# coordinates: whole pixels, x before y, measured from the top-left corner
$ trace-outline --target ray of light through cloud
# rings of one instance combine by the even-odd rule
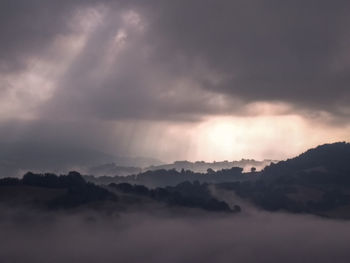
[[[320,143],[349,140],[348,81],[348,38],[344,30],[349,21],[343,13],[344,3],[334,5],[333,13],[329,13],[323,4],[317,7],[317,15],[312,11],[309,16],[301,15],[299,20],[285,20],[273,10],[278,9],[279,14],[299,13],[299,1],[293,5],[271,7],[258,4],[255,9],[242,1],[205,4],[198,9],[198,1],[192,0],[187,3],[166,1],[154,6],[136,1],[63,1],[60,6],[39,1],[32,6],[24,5],[23,10],[9,6],[8,13],[18,20],[11,30],[19,39],[13,40],[5,24],[1,25],[4,48],[0,52],[1,61],[0,76],[0,99],[1,143],[17,143],[24,145],[37,140],[27,134],[37,134],[37,138],[42,138],[42,146],[54,148],[67,140],[66,151],[73,147],[83,149],[89,148],[116,156],[147,156],[169,161],[180,159],[199,160],[229,160],[245,158],[270,159],[286,159]],[[320,34],[323,21],[319,26],[312,23],[320,17],[330,22],[328,26],[339,30]],[[206,19],[213,14],[210,10],[216,10],[224,19],[218,20]],[[311,48],[315,39],[328,45]],[[16,127],[17,139],[7,131]],[[194,9],[199,14],[195,20],[191,14]],[[52,136],[52,130],[65,130]]]

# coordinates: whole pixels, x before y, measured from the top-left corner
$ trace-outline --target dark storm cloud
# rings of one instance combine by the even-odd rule
[[[18,120],[16,121],[6,121],[1,122],[0,131],[0,177],[17,176],[21,176],[28,171],[63,173],[73,170],[77,170],[83,173],[90,167],[113,162],[120,166],[148,167],[148,166],[161,163],[156,159],[146,157],[159,157],[152,155],[156,150],[148,149],[145,152],[143,142],[149,133],[154,134],[154,129],[149,125],[143,125],[131,123],[121,123],[117,124],[109,122],[87,121],[79,121],[45,120],[31,121]],[[155,136],[159,141],[159,137],[155,134],[147,144],[154,144],[156,139],[152,139]],[[180,143],[176,143],[176,146],[181,148],[185,147]],[[136,154],[131,150],[136,147]],[[168,142],[169,149],[172,144]],[[143,150],[143,154],[139,153]]]
[[[58,1],[54,0],[1,0],[0,5],[0,85],[1,115],[0,142],[9,145],[17,145],[18,152],[34,163],[32,156],[37,156],[37,164],[47,159],[40,158],[63,147],[61,156],[66,156],[64,163],[71,163],[69,159],[80,158],[74,149],[94,148],[103,151],[123,154],[127,144],[132,144],[132,133],[140,134],[151,121],[198,121],[210,115],[234,115],[259,114],[259,110],[251,109],[251,102],[269,102],[288,103],[290,107],[277,113],[293,112],[335,126],[349,122],[349,109],[350,59],[348,30],[350,22],[348,17],[350,2],[341,0],[331,1],[224,0],[220,1],[196,0],[147,0],[143,1],[95,0]],[[42,94],[40,85],[46,81],[53,86],[52,93],[39,100]],[[43,80],[37,84],[27,85],[23,72]],[[132,130],[133,125],[124,130],[122,121],[134,121],[138,131]],[[75,54],[71,49],[79,41],[84,42]],[[8,155],[13,146],[5,146],[2,151],[4,156]],[[37,155],[24,149],[32,149],[36,145],[40,145]],[[91,18],[87,9],[97,11]],[[59,73],[49,75],[55,67]],[[36,63],[41,65],[39,70],[34,70]],[[63,55],[74,54],[68,59]],[[5,120],[14,121],[11,125]]]
[[[63,35],[71,33],[77,28],[71,22],[72,17],[85,8],[92,7],[96,7],[100,2],[95,0],[77,0],[73,1],[67,0],[58,1],[54,0],[33,0],[29,1],[21,0],[2,0],[0,3],[0,39],[1,43],[0,56],[0,71],[11,72],[25,69],[27,65],[27,59],[32,57],[43,56],[46,50],[55,38],[59,35]],[[107,2],[114,8],[118,8],[123,1],[108,1],[101,1],[100,3]]]
[[[177,52],[188,58],[200,57],[209,64],[211,68],[226,75],[227,79],[219,86],[203,85],[207,88],[242,98],[247,101],[282,101],[318,110],[333,111],[337,112],[341,107],[347,105],[346,101],[349,96],[349,37],[347,32],[349,25],[348,13],[350,9],[349,1],[204,1],[193,1],[169,1],[160,3],[156,12],[153,17],[153,34],[164,54],[168,54],[168,60]]]
[[[128,118],[169,118],[192,119],[202,115],[238,112],[242,104],[230,103],[230,99],[235,98],[246,102],[263,101],[285,102],[308,109],[325,111],[347,116],[347,99],[349,95],[349,38],[347,34],[349,23],[347,16],[350,5],[348,1],[255,1],[202,1],[196,0],[180,1],[89,1],[2,1],[1,28],[2,47],[0,53],[2,69],[10,70],[23,64],[28,56],[40,56],[40,52],[58,35],[71,33],[74,27],[69,23],[74,11],[103,4],[107,7],[108,13],[103,19],[103,24],[89,36],[87,44],[61,80],[51,103],[54,113],[64,108],[73,113],[111,119]],[[126,45],[116,61],[112,61],[107,72],[99,68],[108,45],[120,28],[127,29]],[[138,13],[145,28],[142,33],[121,21],[122,12],[131,9]],[[224,94],[225,100],[221,105],[213,97],[218,94]]]
[[[28,1],[20,1],[2,0],[0,3],[0,39],[1,43],[0,56],[0,71],[12,71],[22,69],[25,65],[25,60],[30,56],[42,51],[57,34],[65,33],[68,29],[67,19],[69,18],[69,13],[73,11],[67,1],[42,1],[38,0]]]
[[[149,34],[148,18],[144,13],[140,13],[140,25],[124,20],[128,14],[126,8],[123,13],[116,10],[108,11],[103,14],[103,21],[88,37],[87,42],[58,83],[58,87],[52,99],[44,109],[45,115],[64,115],[69,111],[70,116],[104,119],[152,119],[195,120],[207,114],[227,112],[227,105],[217,103],[216,92],[204,92],[200,83],[210,77],[202,75],[214,75],[199,63],[189,65],[180,58],[173,58],[169,60],[160,53],[157,46],[153,42],[153,36]],[[119,34],[126,34],[118,43],[116,39]],[[229,109],[236,108],[230,105]]]

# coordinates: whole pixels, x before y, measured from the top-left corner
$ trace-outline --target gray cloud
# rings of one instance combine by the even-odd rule
[[[308,108],[336,112],[343,106],[346,106],[346,99],[349,95],[349,59],[344,59],[348,51],[346,47],[349,40],[347,35],[349,3],[345,1],[289,1],[285,2],[275,1],[197,1],[168,1],[161,5],[153,21],[154,35],[169,60],[176,51],[188,58],[200,57],[209,64],[211,68],[227,76],[227,80],[220,85],[202,85],[206,88],[242,98],[247,101],[282,101]]]
[[[347,16],[349,5],[347,1],[288,1],[282,3],[278,1],[189,1],[130,1],[126,3],[119,1],[64,1],[58,5],[55,1],[14,2],[4,1],[2,11],[2,46],[1,53],[3,68],[11,69],[13,65],[21,64],[30,55],[39,55],[59,34],[68,34],[75,30],[69,21],[76,10],[81,10],[85,7],[104,4],[108,10],[101,25],[89,36],[88,42],[63,77],[51,102],[53,112],[59,112],[63,108],[79,116],[85,114],[109,119],[132,118],[166,118],[193,119],[207,114],[238,113],[243,104],[237,102],[273,101],[289,103],[307,109],[327,111],[337,115],[348,115],[346,99],[349,95],[349,63],[347,57],[349,40],[346,33],[349,23]],[[124,29],[127,35],[125,46],[107,68],[103,68],[103,61],[109,56],[108,47],[119,29]],[[144,28],[141,32],[131,25],[123,24],[122,15],[127,10],[133,10],[139,14]],[[222,104],[218,104],[215,96],[222,96],[226,99]]]
[[[69,16],[69,12],[71,12],[70,5],[67,6],[66,1],[59,3],[56,1],[43,1],[39,0],[29,1],[17,1],[3,0],[0,4],[0,32],[1,30],[0,39],[1,43],[0,56],[0,70],[5,71],[10,71],[23,69],[25,62],[28,57],[43,51],[44,48],[48,46],[54,37],[58,34],[64,33],[69,29],[66,21]]]
[[[62,1],[44,0],[23,1],[3,0],[0,4],[0,91],[1,109],[6,102],[16,110],[8,107],[1,114],[1,142],[16,146],[21,152],[38,144],[42,150],[38,150],[37,159],[54,149],[82,149],[91,148],[118,154],[128,152],[128,146],[138,135],[141,139],[154,122],[198,122],[211,115],[235,115],[242,116],[260,114],[259,110],[251,110],[251,103],[260,102],[288,103],[288,108],[275,113],[280,114],[292,113],[340,127],[349,123],[349,71],[350,67],[348,27],[350,23],[348,16],[350,4],[346,1],[283,1],[267,0],[205,1],[201,0],[173,1],[128,1],[116,0]],[[35,64],[40,64],[40,70],[35,71],[43,80],[27,86],[26,78],[20,74],[27,72],[31,73]],[[41,99],[37,99],[42,95],[41,86],[46,80],[54,88]],[[3,152],[5,157],[13,146],[7,146]],[[65,159],[82,157],[72,153]],[[74,53],[74,45],[81,45]],[[89,10],[97,13],[89,16]],[[65,53],[73,55],[67,59]]]
[[[97,126],[91,123],[67,122],[45,121],[11,121],[1,123],[0,138],[0,177],[19,175],[23,175],[27,170],[45,172],[49,171],[56,172],[62,172],[107,162],[111,162],[117,160],[113,154],[118,154],[118,150],[114,150],[112,154],[106,154],[111,152],[111,148],[107,149],[106,145],[110,144],[115,135],[110,132],[111,128],[108,124]],[[115,146],[119,143],[115,142]]]
[[[103,24],[98,26],[88,37],[87,43],[61,79],[53,98],[44,109],[45,114],[61,115],[65,113],[91,118],[106,119],[152,119],[197,120],[207,114],[227,112],[227,105],[217,103],[216,93],[203,91],[201,83],[204,73],[212,74],[209,70],[207,73],[199,62],[194,69],[192,62],[190,67],[181,58],[169,61],[162,57],[156,45],[151,42],[152,37],[147,26],[148,18],[140,15],[140,25],[134,25],[122,20],[124,14],[120,13],[116,17],[116,11],[104,13]],[[125,32],[125,43],[115,43],[119,32]],[[204,79],[209,77],[204,75]]]
[[[106,163],[114,162],[121,166],[129,166],[146,167],[160,162],[154,158],[162,160],[174,159],[185,154],[187,141],[172,138],[173,142],[166,142],[168,148],[164,150],[156,148],[158,142],[164,143],[161,137],[163,132],[158,129],[164,129],[165,125],[158,127],[153,127],[154,124],[127,122],[120,123],[95,121],[67,121],[54,119],[48,120],[26,121],[22,120],[1,122],[0,135],[0,177],[21,176],[28,171],[64,173],[73,170],[84,172],[89,167]]]

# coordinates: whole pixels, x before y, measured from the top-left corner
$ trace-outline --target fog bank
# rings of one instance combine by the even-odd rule
[[[299,262],[346,262],[350,255],[348,247],[350,240],[350,222],[329,220],[308,216],[264,213],[233,215],[212,214],[207,216],[180,216],[154,215],[139,213],[130,213],[117,216],[102,216],[95,213],[63,214],[44,214],[37,212],[25,210],[3,209],[0,219],[0,230],[2,234],[2,245],[0,251],[0,258],[6,262],[116,262]]]

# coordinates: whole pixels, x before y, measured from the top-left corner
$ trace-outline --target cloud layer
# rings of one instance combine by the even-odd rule
[[[350,25],[348,14],[350,3],[344,0],[328,1],[285,1],[265,0],[207,1],[199,0],[161,1],[151,0],[141,1],[105,0],[71,1],[35,0],[30,2],[18,0],[3,0],[0,7],[0,116],[2,135],[0,142],[27,143],[28,134],[36,134],[37,142],[43,138],[42,148],[46,145],[50,134],[50,145],[56,146],[66,145],[66,153],[71,143],[81,149],[92,148],[117,154],[136,154],[132,140],[135,133],[155,131],[163,137],[175,138],[184,148],[191,148],[194,142],[171,135],[177,123],[187,123],[182,126],[185,134],[193,133],[199,123],[224,116],[250,117],[298,115],[312,123],[321,123],[325,127],[348,128],[350,111],[348,104],[350,77],[349,37],[347,32]],[[155,145],[157,156],[165,154],[165,160],[180,154],[160,150],[165,145],[157,145],[151,140],[144,145]],[[17,136],[6,131],[12,127],[17,131]],[[140,136],[137,141],[147,141],[147,136]]]
[[[94,262],[98,261],[109,262],[214,262],[317,262],[345,262],[349,257],[348,243],[349,239],[349,222],[326,220],[314,217],[279,214],[260,213],[253,215],[228,216],[222,215],[174,216],[137,213],[123,214],[118,218],[105,217],[92,213],[77,213],[69,215],[44,214],[22,210],[6,209],[2,208],[3,213],[0,219],[0,226],[3,242],[0,252],[1,259],[11,262],[29,262]]]
[[[58,5],[55,1],[36,1],[29,3],[22,1],[3,1],[1,20],[1,68],[5,74],[23,68],[30,59],[47,60],[57,64],[59,50],[50,50],[50,46],[62,36],[80,36],[84,42],[71,63],[55,84],[57,88],[50,102],[54,112],[60,112],[60,107],[79,116],[86,114],[109,119],[132,118],[187,118],[199,115],[237,112],[243,106],[237,102],[273,101],[287,103],[297,107],[348,116],[349,78],[348,36],[347,31],[350,22],[347,15],[350,6],[347,1],[288,1],[282,3],[278,1],[200,1],[196,0],[184,1],[64,1]],[[70,46],[63,47],[67,53]],[[232,101],[239,105],[232,107]]]

